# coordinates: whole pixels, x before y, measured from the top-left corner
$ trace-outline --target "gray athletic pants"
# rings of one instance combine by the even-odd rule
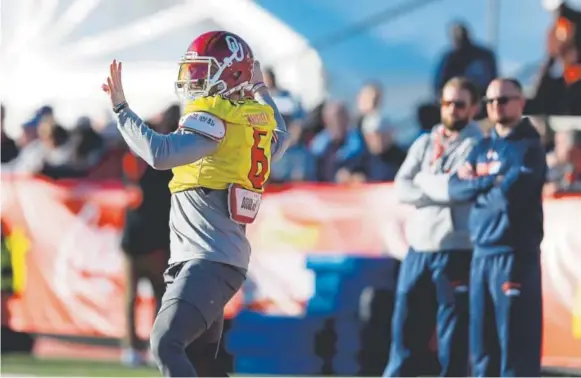
[[[240,268],[207,260],[189,260],[169,267],[164,275],[167,286],[160,309],[155,320],[150,337],[151,349],[161,372],[165,377],[227,376],[226,372],[220,371],[215,362],[222,332],[224,307],[242,285],[246,272]],[[193,360],[188,360],[188,354]]]

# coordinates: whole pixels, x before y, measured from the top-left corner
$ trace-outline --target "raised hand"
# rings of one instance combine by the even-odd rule
[[[108,94],[110,98],[112,107],[114,108],[118,105],[126,101],[122,84],[122,63],[115,60],[114,59],[110,66],[110,74],[106,81],[102,86],[102,90]]]

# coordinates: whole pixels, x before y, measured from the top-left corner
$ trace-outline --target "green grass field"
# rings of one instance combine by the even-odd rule
[[[135,377],[159,377],[161,376],[157,369],[151,367],[133,368],[126,368],[117,362],[73,359],[40,359],[27,355],[10,355],[1,357],[1,377],[22,377],[26,376],[45,377]],[[236,375],[236,377],[251,377],[248,375]]]
[[[156,369],[147,367],[130,369],[124,367],[116,362],[104,361],[82,360],[46,359],[38,359],[30,356],[16,355],[9,355],[1,357],[1,374],[3,377],[12,375],[25,376],[56,376],[65,377],[69,376],[86,377],[159,377],[160,375]]]
[[[27,376],[48,377],[46,376],[60,377],[160,377],[159,373],[156,369],[147,367],[130,369],[122,366],[118,362],[71,359],[40,359],[25,355],[9,355],[1,357],[1,376],[4,377],[16,376],[20,377]],[[544,377],[562,377],[581,376],[581,372],[577,370],[557,369],[552,369],[544,372]],[[251,377],[248,375],[235,375],[239,377]]]

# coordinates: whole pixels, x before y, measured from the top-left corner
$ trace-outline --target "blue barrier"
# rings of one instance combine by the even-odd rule
[[[335,255],[314,255],[307,258],[307,267],[313,271],[315,278],[313,295],[307,304],[305,315],[301,317],[273,316],[245,311],[241,312],[232,322],[232,326],[225,338],[225,347],[234,357],[234,369],[235,373],[256,374],[324,374],[355,375],[361,371],[359,356],[362,346],[361,332],[362,322],[359,316],[360,298],[363,291],[369,287],[395,291],[398,261],[388,258],[371,258]]]
[[[337,353],[332,360],[332,367],[335,374],[343,376],[356,376],[360,370],[360,365],[356,355],[355,356],[348,354]]]
[[[316,334],[324,327],[324,318],[315,316],[304,316],[298,317],[265,315],[247,311],[243,311],[233,320],[231,329],[225,337],[225,349],[234,356],[234,368],[237,373],[262,374],[316,374],[320,373],[323,363],[321,359],[316,356],[315,345]]]
[[[366,287],[383,288],[389,290],[395,290],[396,280],[396,271],[398,264],[396,260],[388,258],[372,258],[345,256],[314,255],[307,258],[307,268],[311,269],[315,274],[314,294],[307,304],[306,313],[332,316],[354,314],[358,312],[361,293]]]
[[[397,269],[399,264],[396,260],[388,258],[371,258],[347,256],[338,256],[318,255],[309,257],[307,261],[307,267],[315,273],[315,290],[313,296],[307,304],[306,314],[318,314],[327,316],[333,319],[335,337],[334,353],[331,357],[330,365],[334,374],[345,375],[355,375],[363,370],[359,362],[359,355],[362,349],[361,320],[359,316],[361,295],[364,290],[369,287],[395,291],[397,280]]]
[[[347,353],[355,355],[361,350],[361,322],[357,319],[343,319],[339,318],[335,319],[336,341],[335,349],[337,353]]]

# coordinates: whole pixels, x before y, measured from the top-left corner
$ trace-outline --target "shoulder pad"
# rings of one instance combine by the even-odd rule
[[[201,134],[211,139],[218,141],[222,140],[225,135],[226,129],[224,121],[218,117],[212,114],[204,112],[191,112],[181,117],[179,123],[179,128]]]

